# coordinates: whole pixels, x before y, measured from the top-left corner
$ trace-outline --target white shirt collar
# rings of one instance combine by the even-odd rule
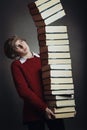
[[[21,63],[22,64],[26,62],[27,58],[22,58],[24,57],[20,58],[19,60]],[[32,52],[33,54],[33,56],[40,57],[37,53]]]

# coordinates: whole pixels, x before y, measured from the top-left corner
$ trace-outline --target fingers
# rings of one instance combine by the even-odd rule
[[[55,117],[55,115],[51,109],[47,108],[46,109],[46,114],[49,120],[50,119],[54,119]]]

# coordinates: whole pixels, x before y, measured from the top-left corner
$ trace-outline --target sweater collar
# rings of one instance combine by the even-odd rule
[[[22,58],[24,57],[20,58],[19,60],[21,63],[21,64],[25,63],[28,58]],[[40,57],[37,53],[32,52],[33,54],[33,56]]]

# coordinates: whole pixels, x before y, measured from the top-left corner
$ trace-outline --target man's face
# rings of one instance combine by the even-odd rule
[[[21,56],[25,56],[30,50],[30,49],[27,43],[26,42],[26,41],[19,39],[15,42],[14,47],[15,53],[16,51],[18,55]]]

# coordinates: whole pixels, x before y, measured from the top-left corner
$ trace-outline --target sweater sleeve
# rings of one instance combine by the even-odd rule
[[[26,81],[20,68],[18,64],[14,63],[11,65],[11,69],[14,82],[19,95],[21,97],[25,100],[26,100],[35,107],[39,110],[44,112],[47,106],[47,104],[46,103],[41,100],[43,99],[39,99],[41,98],[37,96],[29,87],[29,86]]]

